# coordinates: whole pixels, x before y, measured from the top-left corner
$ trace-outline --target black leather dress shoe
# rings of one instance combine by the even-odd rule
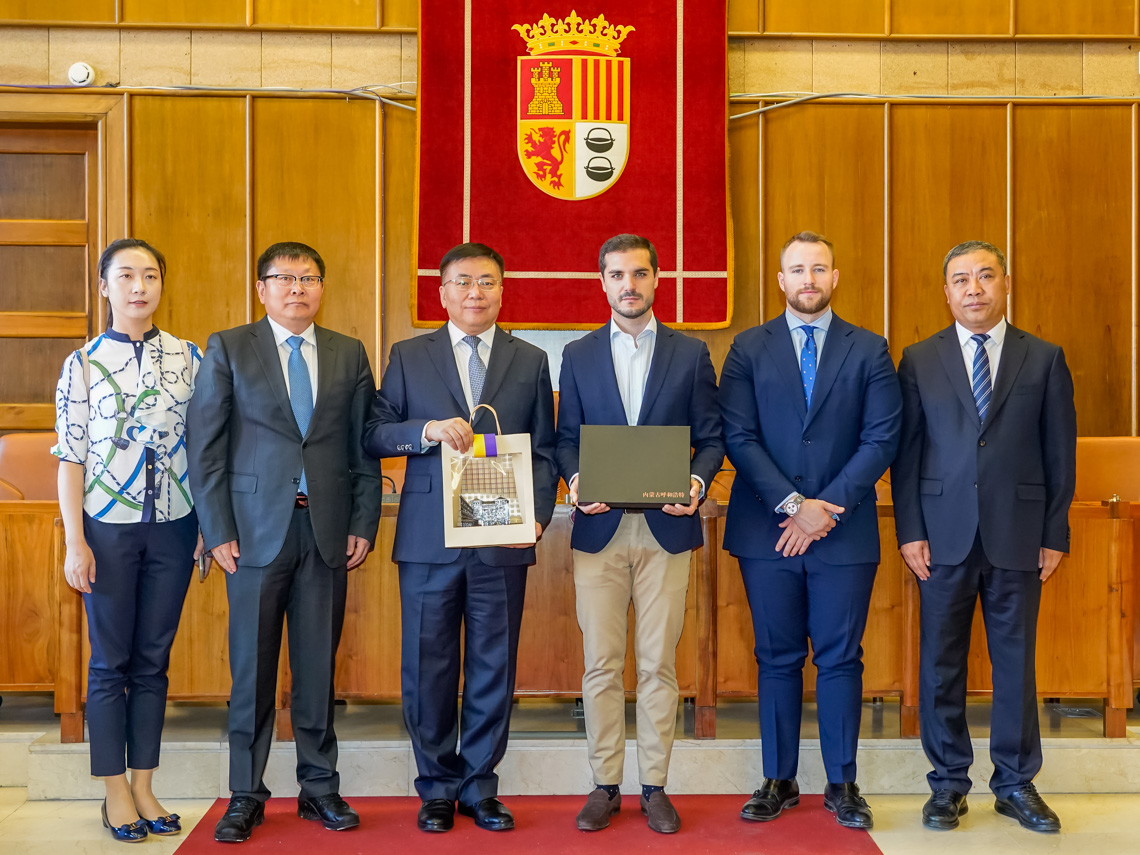
[[[922,822],[925,827],[936,830],[949,830],[959,827],[959,817],[966,814],[968,810],[966,795],[947,789],[935,790],[922,808]]]
[[[873,815],[865,800],[860,796],[858,784],[851,782],[839,784],[827,783],[824,794],[824,808],[835,814],[837,823],[844,827],[858,829],[870,829],[873,825]]]
[[[798,785],[795,779],[786,780],[765,778],[760,789],[756,790],[751,798],[743,807],[740,814],[742,819],[753,821],[769,821],[778,818],[783,810],[798,806],[799,802],[799,794]]]
[[[454,821],[455,803],[448,799],[438,798],[423,802],[419,810],[417,818],[417,826],[421,831],[432,832],[446,832],[453,827]]]
[[[348,830],[359,826],[359,817],[356,811],[349,806],[337,792],[318,796],[299,795],[298,800],[298,816],[307,820],[320,821],[326,829],[337,831]]]
[[[482,829],[494,831],[506,831],[514,828],[514,819],[510,810],[497,799],[492,797],[484,799],[473,805],[469,805],[459,802],[457,811],[462,815],[474,818],[475,824]]]
[[[243,842],[249,839],[253,829],[264,822],[264,804],[251,796],[231,796],[226,811],[215,827],[215,840],[219,842]]]
[[[1026,783],[1004,798],[996,798],[995,809],[999,814],[1016,819],[1026,829],[1042,832],[1059,832],[1061,828],[1059,817],[1043,800],[1032,783]]]

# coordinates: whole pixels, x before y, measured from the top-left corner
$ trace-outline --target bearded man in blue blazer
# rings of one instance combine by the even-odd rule
[[[805,231],[793,236],[782,248],[779,284],[786,297],[786,310],[770,321],[737,336],[722,369],[721,394],[728,456],[737,471],[730,499],[723,546],[739,560],[753,620],[758,666],[764,782],[742,809],[743,819],[768,822],[799,803],[797,777],[804,666],[810,641],[817,672],[817,696],[821,749],[827,778],[824,805],[844,827],[870,828],[874,819],[856,784],[856,755],[862,704],[862,639],[880,553],[874,485],[895,458],[900,431],[901,403],[898,379],[884,338],[848,323],[833,313],[829,304],[839,277],[832,244],[820,234]]]
[[[635,645],[637,660],[637,741],[642,810],[651,829],[666,834],[679,830],[680,818],[665,792],[679,697],[674,659],[683,624],[691,552],[704,542],[696,508],[725,456],[714,371],[706,344],[662,325],[651,313],[658,275],[657,251],[646,238],[624,233],[608,240],[599,252],[600,279],[612,311],[609,323],[565,347],[560,376],[557,463],[576,504],[581,425],[688,425],[692,447],[690,503],[666,505],[662,510],[616,510],[598,502],[576,506],[572,536],[577,618],[583,633],[585,667],[583,697],[589,757],[595,785],[577,819],[578,829],[592,832],[606,827],[619,808],[625,746],[625,693],[623,683],[628,611],[631,599],[636,610]]]

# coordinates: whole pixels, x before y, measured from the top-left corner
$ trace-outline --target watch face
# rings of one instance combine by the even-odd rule
[[[794,516],[798,511],[800,507],[800,503],[795,500],[789,500],[785,506],[785,511],[788,516]]]

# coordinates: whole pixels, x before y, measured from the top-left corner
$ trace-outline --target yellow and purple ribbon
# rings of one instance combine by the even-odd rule
[[[472,448],[473,456],[478,458],[491,457],[497,457],[497,448],[496,435],[492,434],[475,434]]]

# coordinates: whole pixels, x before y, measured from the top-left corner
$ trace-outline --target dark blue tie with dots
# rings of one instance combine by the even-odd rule
[[[814,337],[815,327],[806,324],[800,328],[805,334],[805,342],[800,354],[800,366],[806,404],[810,408],[812,396],[817,370],[817,345]]]

